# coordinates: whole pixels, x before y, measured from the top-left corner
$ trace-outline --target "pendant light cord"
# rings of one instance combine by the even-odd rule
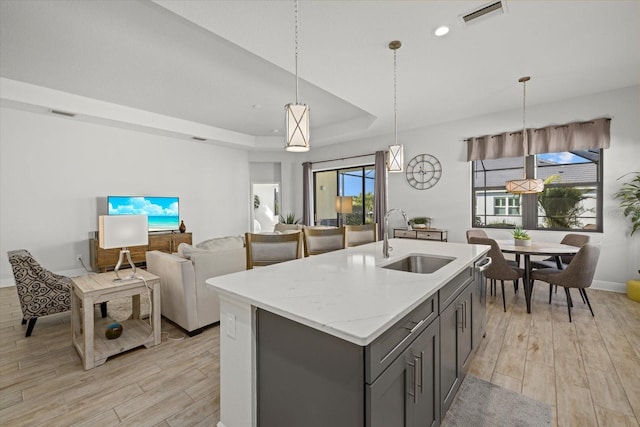
[[[397,66],[396,59],[397,49],[393,49],[394,55],[394,117],[395,139],[395,143],[397,146]]]
[[[298,51],[299,47],[298,42],[298,1],[296,0],[294,1],[295,23],[295,64],[296,86],[296,104],[298,104]]]

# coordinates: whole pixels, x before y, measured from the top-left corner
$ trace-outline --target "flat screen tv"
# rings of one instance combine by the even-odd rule
[[[108,196],[107,200],[108,204],[108,215],[148,215],[149,232],[177,230],[180,222],[179,217],[179,197],[127,196]]]

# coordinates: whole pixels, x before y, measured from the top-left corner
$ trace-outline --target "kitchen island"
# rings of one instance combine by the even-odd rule
[[[488,250],[488,246],[394,239],[389,242],[393,250],[389,259],[382,257],[382,241],[303,259],[218,277],[207,280],[220,294],[221,307],[220,352],[221,374],[221,420],[218,427],[241,427],[277,425],[296,425],[305,416],[304,425],[388,425],[394,414],[390,407],[383,411],[382,406],[388,403],[400,410],[405,421],[420,417],[424,408],[435,425],[439,424],[441,403],[449,404],[463,377],[462,368],[479,337],[472,337],[473,302],[475,298],[476,315],[482,312],[477,297],[472,297],[473,283],[480,283],[474,266]],[[430,274],[411,273],[383,267],[411,254],[427,254],[447,260],[446,264]],[[426,408],[385,400],[399,387],[403,394],[407,391],[408,400],[430,402],[430,407]],[[458,354],[463,340],[467,340],[468,354]],[[454,350],[456,355],[439,356],[446,347]],[[422,423],[405,423],[405,425],[431,425]]]

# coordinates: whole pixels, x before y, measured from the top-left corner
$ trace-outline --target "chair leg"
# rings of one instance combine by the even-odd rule
[[[519,289],[518,280],[515,280],[513,281],[514,285],[514,293],[516,293],[517,294]]]
[[[549,304],[551,304],[553,292],[553,285],[551,284],[549,284]]]
[[[28,323],[26,332],[25,337],[29,337],[31,334],[36,323],[37,319],[37,317],[36,317],[28,320]]]
[[[505,313],[506,311],[506,304],[505,293],[504,280],[501,280],[502,297],[503,301],[503,307]]]
[[[21,322],[22,325],[25,325],[27,323],[27,319],[23,318]]]
[[[587,302],[586,301],[583,293],[583,289],[581,288],[579,288],[579,292],[583,302],[583,304]]]
[[[106,318],[107,316],[107,302],[103,302],[101,303],[100,304],[101,314],[102,318]]]
[[[586,302],[591,312],[593,318],[594,317],[595,317],[594,313],[590,304],[590,302],[587,295],[586,290],[581,288],[580,290],[584,300],[586,300]]]
[[[570,323],[572,322],[571,311],[571,297],[568,288],[565,288],[565,292],[566,294],[568,311]]]

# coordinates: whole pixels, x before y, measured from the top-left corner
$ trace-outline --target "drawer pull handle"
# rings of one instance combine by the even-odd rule
[[[409,322],[416,325],[412,326],[414,327],[406,327],[405,325],[405,329],[409,330],[411,335],[413,333],[425,322],[426,319],[423,319],[418,322],[417,323],[412,321]]]

